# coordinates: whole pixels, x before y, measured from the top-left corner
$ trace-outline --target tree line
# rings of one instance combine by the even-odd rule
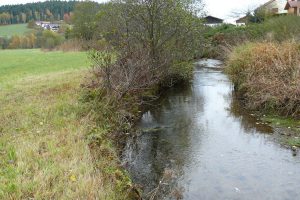
[[[71,16],[73,12],[78,1],[72,0],[74,1],[69,1],[51,0],[51,1],[32,3],[16,5],[6,5],[0,7],[0,25],[16,24],[21,23],[27,23],[32,20],[37,21],[46,21],[67,20]]]

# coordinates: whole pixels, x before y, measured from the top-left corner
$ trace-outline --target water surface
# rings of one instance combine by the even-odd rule
[[[158,193],[157,199],[176,199],[175,196],[190,200],[220,199],[279,200],[293,200],[300,199],[300,157],[292,155],[291,151],[270,140],[270,134],[272,134],[272,128],[266,125],[258,124],[257,119],[242,108],[238,101],[234,98],[232,85],[225,74],[220,71],[197,66],[195,71],[193,82],[189,87],[171,89],[159,104],[154,108],[145,113],[138,124],[141,133],[136,137],[129,138],[123,155],[123,159],[133,180],[143,188],[145,196],[157,186],[162,179],[165,170],[170,168],[175,174],[171,180],[165,181],[167,185],[162,185]]]

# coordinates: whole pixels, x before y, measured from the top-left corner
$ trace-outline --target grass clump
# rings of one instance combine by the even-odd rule
[[[229,56],[226,70],[234,84],[236,89],[241,92],[245,99],[245,103],[249,109],[257,109],[289,116],[296,117],[300,117],[300,49],[298,44],[293,42],[282,42],[284,43],[266,42],[257,43],[248,43],[235,48]]]
[[[278,126],[282,126],[287,128],[291,128],[295,131],[298,131],[300,134],[300,120],[297,120],[292,118],[279,116],[277,115],[267,115],[262,118],[263,120],[269,122],[274,125]]]
[[[290,138],[289,140],[288,138],[287,144],[290,146],[295,146],[300,148],[300,139],[298,138],[299,139],[295,138],[297,139]]]

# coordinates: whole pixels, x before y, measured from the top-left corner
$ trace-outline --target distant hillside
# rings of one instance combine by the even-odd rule
[[[31,20],[42,20],[40,21],[48,20],[46,21],[69,19],[71,14],[74,9],[77,2],[79,1],[69,1],[51,0],[53,1],[40,2],[36,3],[32,3],[17,5],[8,5],[0,7],[0,25],[14,24],[23,23],[27,23]]]
[[[10,25],[0,26],[0,38],[3,37],[10,37],[14,35],[23,35],[28,32],[32,31],[32,29],[28,29],[26,24],[13,24],[15,25]]]

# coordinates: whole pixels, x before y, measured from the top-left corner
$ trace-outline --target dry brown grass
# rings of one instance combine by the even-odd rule
[[[249,43],[236,48],[231,54],[227,63],[227,71],[234,83],[236,87],[245,97],[245,101],[247,106],[252,109],[261,109],[295,117],[300,117],[300,49],[299,44],[292,42],[276,43],[264,42],[262,43]]]
[[[67,40],[58,46],[56,49],[57,50],[66,52],[71,51],[75,52],[78,51],[83,51],[83,49],[84,41],[77,39],[73,39],[71,40]]]

